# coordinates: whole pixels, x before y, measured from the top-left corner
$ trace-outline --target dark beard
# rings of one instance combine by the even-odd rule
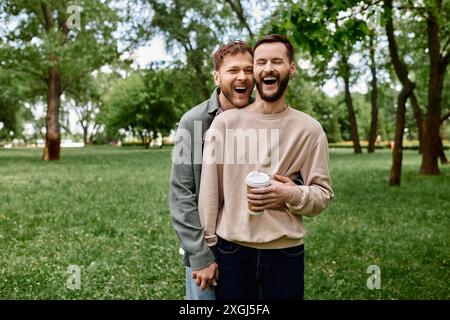
[[[265,95],[263,92],[261,82],[255,80],[256,86],[259,93],[259,94],[263,100],[268,102],[272,102],[276,101],[280,99],[284,93],[288,85],[290,79],[289,74],[288,74],[285,78],[281,79],[278,90],[273,94],[271,95]]]
[[[233,90],[231,86],[231,84],[229,88],[225,88],[225,90],[222,89],[224,88],[220,88],[220,91],[231,104],[235,107],[243,107],[241,106],[236,106],[233,102]],[[248,100],[245,105],[249,104],[250,100],[250,95],[248,99]],[[245,83],[242,85],[247,86],[248,86],[248,83]]]

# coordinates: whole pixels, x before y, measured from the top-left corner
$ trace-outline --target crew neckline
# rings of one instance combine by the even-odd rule
[[[269,114],[265,113],[253,112],[247,109],[248,108],[243,108],[242,110],[252,117],[262,119],[279,119],[284,118],[289,115],[292,109],[288,104],[286,108],[286,109],[281,112],[272,114],[272,113]]]

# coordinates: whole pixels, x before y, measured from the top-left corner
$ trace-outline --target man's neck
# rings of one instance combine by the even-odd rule
[[[287,107],[285,101],[285,95],[284,95],[279,99],[275,101],[271,102],[266,101],[262,99],[258,91],[256,94],[256,98],[254,103],[249,111],[266,114],[275,114],[283,112]]]
[[[236,107],[232,105],[228,99],[224,96],[222,92],[221,91],[218,97],[220,107],[223,111],[235,108]]]

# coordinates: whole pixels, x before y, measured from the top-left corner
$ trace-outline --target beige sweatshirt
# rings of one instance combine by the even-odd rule
[[[301,244],[305,235],[303,216],[315,216],[327,207],[333,195],[328,165],[328,148],[326,135],[318,122],[306,114],[289,107],[279,114],[264,114],[252,112],[246,108],[229,110],[216,117],[206,135],[205,141],[198,209],[207,244],[211,246],[217,244],[217,235],[224,239],[254,248],[269,249],[287,248]],[[247,174],[252,171],[262,171],[271,176],[277,174],[291,177],[300,171],[304,181],[305,186],[296,186],[293,199],[282,208],[267,210],[260,216],[250,215],[247,210],[246,186],[245,179]]]

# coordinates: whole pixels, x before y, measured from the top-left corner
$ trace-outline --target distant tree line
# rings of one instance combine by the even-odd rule
[[[439,174],[438,158],[443,164],[447,162],[442,141],[450,130],[446,124],[450,114],[450,98],[447,68],[450,58],[450,1],[434,0],[422,2],[381,0],[363,1],[350,0],[316,1],[277,1],[257,2],[262,17],[259,21],[253,13],[255,4],[251,0],[187,1],[130,0],[124,1],[79,0],[75,6],[69,0],[3,0],[0,4],[0,140],[19,138],[36,139],[42,137],[45,143],[43,160],[60,159],[60,144],[62,135],[70,134],[69,115],[77,115],[84,143],[103,142],[120,138],[119,132],[125,131],[135,136],[147,148],[158,135],[167,135],[176,125],[183,112],[208,98],[214,86],[212,80],[212,54],[219,44],[234,39],[243,39],[253,43],[256,38],[266,33],[284,33],[295,43],[299,71],[289,84],[288,101],[292,106],[312,115],[321,122],[330,142],[351,140],[355,153],[362,153],[361,140],[368,140],[367,152],[374,152],[376,137],[394,141],[393,160],[390,185],[400,185],[403,142],[404,137],[419,140],[422,161],[420,172],[424,174]],[[172,60],[149,65],[139,69],[135,67],[129,53],[148,42],[156,36],[163,37]],[[326,96],[320,88],[328,81],[338,83],[338,93],[335,97]],[[23,130],[24,123],[31,123],[35,133],[33,137],[27,137]],[[352,88],[363,83],[369,89],[366,94],[354,92]],[[39,117],[38,106],[43,106],[45,116]]]

